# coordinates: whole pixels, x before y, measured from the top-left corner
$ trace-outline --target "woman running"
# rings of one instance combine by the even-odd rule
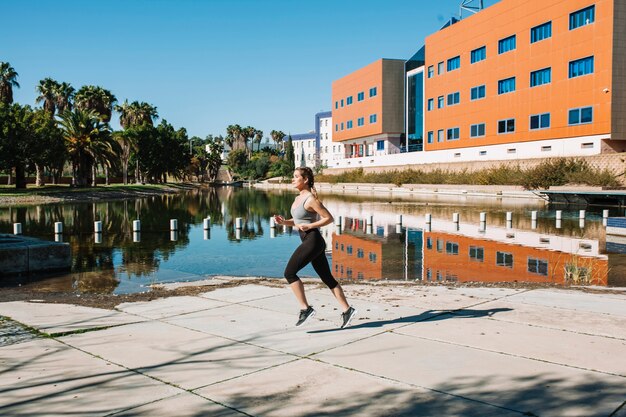
[[[332,274],[325,254],[326,244],[318,228],[333,223],[333,217],[318,198],[314,185],[314,176],[312,170],[307,167],[300,167],[293,172],[292,184],[300,192],[291,207],[291,220],[279,215],[274,216],[275,222],[279,225],[293,226],[298,230],[302,242],[292,255],[286,267],[284,274],[301,307],[300,314],[296,326],[303,325],[307,320],[315,315],[315,310],[308,303],[305,293],[304,286],[297,274],[300,270],[310,263],[322,280],[330,289],[344,311],[341,315],[342,321],[341,328],[347,328],[357,311],[349,305],[341,287]]]

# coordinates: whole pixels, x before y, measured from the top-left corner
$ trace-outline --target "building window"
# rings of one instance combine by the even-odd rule
[[[377,151],[382,151],[384,150],[384,146],[385,142],[384,140],[378,140],[376,143],[377,147]]]
[[[364,92],[359,92],[357,95],[357,100],[359,101],[363,101],[364,99]]]
[[[530,130],[544,129],[550,127],[550,113],[543,113],[545,114],[531,115],[530,118]]]
[[[541,149],[542,152],[548,152],[552,150],[551,146],[542,146]]]
[[[348,121],[347,122],[347,129],[351,129],[353,126],[353,122],[354,121],[350,120]]]
[[[471,88],[471,100],[477,100],[485,97],[485,94],[486,90],[485,85],[480,85],[482,86],[478,86]]]
[[[510,154],[516,154],[516,149],[514,148],[509,148],[508,150],[507,148],[507,153]]]
[[[432,78],[434,75],[434,68],[432,65],[428,67],[428,78]]]
[[[429,236],[426,240],[426,245],[427,249],[432,250],[432,238],[430,237]]]
[[[452,105],[459,104],[460,100],[460,94],[459,92],[455,92],[455,93],[448,94],[447,99],[447,104],[448,106]]]
[[[347,105],[351,105],[353,102],[353,98],[354,97],[350,96],[348,97],[347,98]]]
[[[364,124],[364,117],[361,117],[357,119],[357,125],[359,126],[363,126]]]
[[[581,149],[587,149],[594,148],[594,144],[592,143],[582,143],[581,145]]]
[[[516,88],[515,83],[515,77],[505,79],[501,80],[498,81],[498,94],[504,94],[512,92],[514,92]]]
[[[369,97],[373,97],[377,95],[377,87],[373,87],[369,89]]]
[[[459,251],[458,243],[452,242],[446,242],[446,254],[457,255],[458,255]]]
[[[335,109],[338,109],[338,103],[336,100],[335,105]]]
[[[346,252],[348,255],[352,255],[353,251],[353,247],[350,245],[349,244],[346,248]]]
[[[375,114],[373,114],[369,116],[369,120],[370,124],[376,123],[377,121],[377,115]]]
[[[479,124],[475,124],[470,126],[470,137],[481,137],[485,136],[485,123],[481,123]]]
[[[479,156],[485,156],[487,155],[487,151],[483,150],[484,151],[479,151]]]
[[[438,65],[438,75],[440,75],[444,73],[444,62],[439,62]]]
[[[593,73],[594,71],[594,56],[588,57],[569,62],[569,78],[573,78]]]
[[[440,109],[444,107],[444,96],[439,96],[438,99],[438,109]]]
[[[551,81],[551,68],[544,68],[530,73],[530,87],[534,87],[550,83]]]
[[[337,124],[335,124],[335,131],[338,131],[339,129],[339,125]]]
[[[504,119],[506,120],[502,120],[498,121],[498,134],[509,133],[511,133],[515,131],[515,119]]]
[[[447,71],[449,72],[460,68],[460,56],[456,56],[447,60]]]
[[[341,122],[341,129],[343,132],[344,128],[344,122]]]
[[[429,131],[427,134],[427,143],[432,144],[434,139],[434,133],[433,131]]]
[[[501,54],[516,49],[516,35],[512,35],[512,36],[499,40],[498,45],[498,54]]]
[[[447,139],[448,141],[457,140],[459,139],[459,133],[460,131],[458,127],[454,127],[456,128],[451,128],[447,129]]]
[[[436,242],[436,248],[437,252],[443,252],[444,245],[444,241],[440,239],[437,239]]]
[[[593,23],[595,20],[595,6],[593,5],[574,12],[570,14],[569,27],[570,30]]]
[[[549,275],[548,274],[548,261],[540,259],[528,258],[528,272],[545,276]]]
[[[487,47],[483,46],[482,47],[475,49],[471,51],[471,62],[472,64],[486,59],[486,48]]]
[[[469,256],[471,260],[482,262],[484,261],[484,248],[482,247],[470,246],[469,251]]]
[[[370,262],[375,263],[376,263],[377,257],[376,253],[369,252],[369,258]]]
[[[509,253],[503,252],[498,251],[496,254],[496,265],[501,266],[503,266],[511,268],[513,267],[513,254]]]
[[[574,125],[592,123],[593,119],[593,107],[585,107],[581,108],[569,109],[568,120],[569,125]]]
[[[364,258],[364,253],[363,249],[358,248],[357,251],[357,258]]]
[[[444,138],[444,131],[445,130],[441,129],[436,133],[438,133],[438,137],[437,141],[439,142],[443,142]]]
[[[434,99],[430,98],[427,102],[427,110],[429,111],[433,110],[434,106]]]
[[[544,39],[550,38],[552,34],[552,22],[548,22],[532,28],[531,29],[531,33],[530,42],[533,43],[540,41]]]

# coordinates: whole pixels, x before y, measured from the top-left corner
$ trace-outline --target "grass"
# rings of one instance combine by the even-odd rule
[[[99,185],[95,187],[90,187],[78,188],[67,185],[46,185],[39,188],[33,184],[28,184],[26,189],[16,189],[14,185],[0,185],[0,196],[12,197],[17,196],[37,195],[54,196],[55,194],[80,193],[89,193],[108,192],[112,191],[119,192],[136,192],[154,190],[154,191],[175,188],[185,189],[189,187],[184,184],[180,184],[168,183],[166,184],[130,184],[126,185],[122,184],[104,185]]]
[[[522,186],[526,189],[546,189],[552,186],[556,186],[577,184],[595,186],[615,187],[620,185],[619,177],[607,169],[602,169],[591,166],[584,160],[576,158],[556,158],[545,160],[533,168],[523,168],[517,165],[504,165],[473,171],[467,169],[460,171],[452,171],[437,169],[430,171],[424,171],[417,169],[396,170],[377,173],[367,173],[361,168],[352,170],[336,175],[319,175],[315,178],[318,182],[339,183],[385,183],[399,186],[403,184],[443,184],[466,185],[513,185]]]

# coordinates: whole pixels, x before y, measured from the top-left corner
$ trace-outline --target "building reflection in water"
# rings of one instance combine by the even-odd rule
[[[333,235],[328,247],[332,247],[332,266],[334,274],[340,278],[359,280],[396,279],[430,282],[527,282],[565,284],[607,285],[609,278],[608,256],[600,253],[600,244],[598,240],[551,235],[530,230],[509,229],[502,227],[487,227],[476,224],[458,223],[435,220],[431,226],[415,227],[401,227],[397,225],[367,225],[363,220],[346,218],[343,229]]]

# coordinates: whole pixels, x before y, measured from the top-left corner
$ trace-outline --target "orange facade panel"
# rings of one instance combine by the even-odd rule
[[[427,150],[434,150],[594,135],[608,135],[611,131],[611,107],[612,69],[613,0],[559,0],[549,1],[503,0],[490,7],[426,38],[426,68],[432,67],[433,76],[425,78],[425,100],[432,99],[434,108],[425,112],[425,130],[433,133],[433,142],[425,145]],[[594,5],[594,21],[570,31],[570,13]],[[570,125],[568,118],[569,110],[592,106],[593,123]],[[593,73],[570,78],[570,62],[593,56]],[[531,87],[531,72],[549,68],[550,82]],[[550,35],[538,41],[531,42],[531,28],[550,23]],[[549,128],[530,129],[530,117],[549,113]],[[511,78],[515,79],[515,91],[499,94],[499,81]],[[515,35],[515,48],[499,54],[499,41]],[[498,133],[498,121],[514,119],[514,132]],[[485,136],[470,137],[471,125],[485,124]],[[485,47],[485,59],[471,63],[472,50]],[[485,98],[471,100],[471,89],[484,85]],[[448,71],[448,60],[459,57],[458,67]],[[448,129],[459,128],[459,137],[448,138]],[[448,95],[458,93],[458,103],[448,104]],[[438,130],[444,130],[443,141],[436,140]],[[444,108],[437,107],[439,96],[444,98]],[[440,64],[444,70],[438,73]]]
[[[422,279],[436,281],[438,276],[441,280],[452,280],[462,282],[474,281],[479,282],[531,282],[565,284],[567,278],[574,280],[582,276],[588,276],[593,285],[607,285],[608,277],[608,259],[580,256],[573,254],[488,240],[481,240],[469,237],[440,232],[425,232],[425,241],[430,240],[431,245],[424,245],[424,269],[426,276]],[[482,251],[481,259],[470,256],[470,248],[474,248],[474,256],[478,248]]]
[[[382,250],[383,244],[379,241],[368,240],[357,236],[344,234],[333,234],[332,264],[332,271],[335,277],[339,279],[343,278],[354,279],[383,279]]]

